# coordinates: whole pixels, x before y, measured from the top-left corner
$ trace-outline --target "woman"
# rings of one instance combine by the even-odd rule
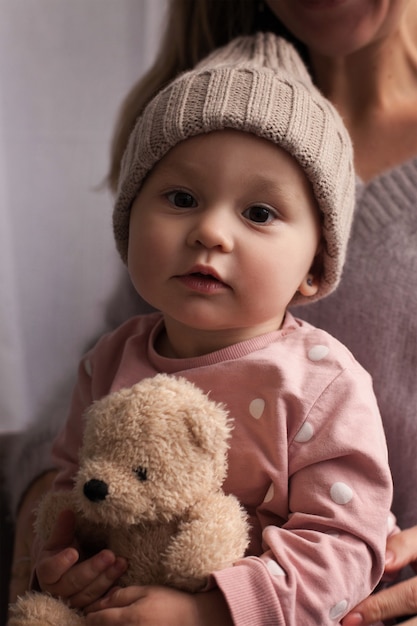
[[[417,475],[417,461],[412,442],[416,439],[415,412],[417,397],[415,370],[417,361],[416,328],[413,312],[417,304],[414,286],[417,264],[417,4],[411,0],[271,0],[265,3],[246,0],[198,0],[171,0],[165,36],[153,68],[131,91],[124,103],[114,137],[109,185],[115,190],[121,159],[128,136],[138,115],[155,92],[179,72],[191,67],[208,52],[238,35],[263,30],[272,30],[290,38],[299,48],[317,85],[341,113],[353,140],[358,181],[358,201],[347,266],[341,286],[333,296],[306,310],[296,311],[300,316],[328,330],[348,346],[373,376],[386,431],[395,486],[393,509],[400,527],[409,529],[388,540],[387,572],[393,572],[417,559],[417,509],[412,493]],[[343,621],[345,625],[370,624],[378,620],[417,613],[417,578],[412,577],[370,597]],[[20,515],[18,530],[25,526],[25,516]],[[417,617],[405,623],[417,625]],[[24,499],[22,513],[28,505]]]

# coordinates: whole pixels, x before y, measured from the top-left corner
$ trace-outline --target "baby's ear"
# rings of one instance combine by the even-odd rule
[[[309,271],[304,278],[298,289],[300,294],[306,297],[311,297],[315,295],[319,289],[324,270],[323,261],[323,253],[325,242],[321,241],[319,244],[317,251],[312,263]]]
[[[315,295],[319,289],[320,281],[316,278],[312,272],[308,272],[301,283],[298,288],[298,292],[305,297],[311,297]]]

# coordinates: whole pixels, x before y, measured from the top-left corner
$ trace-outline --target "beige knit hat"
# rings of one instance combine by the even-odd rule
[[[176,144],[195,135],[228,128],[249,132],[272,141],[290,153],[298,162],[311,182],[313,191],[323,215],[323,271],[318,292],[313,298],[305,298],[297,294],[292,303],[310,302],[326,295],[335,289],[341,277],[354,206],[354,175],[351,145],[347,131],[335,109],[317,90],[296,50],[286,41],[270,33],[259,33],[253,36],[239,37],[224,47],[215,51],[193,69],[181,75],[155,96],[138,120],[130,138],[122,163],[113,221],[116,244],[123,261],[127,261],[130,209],[147,173]]]

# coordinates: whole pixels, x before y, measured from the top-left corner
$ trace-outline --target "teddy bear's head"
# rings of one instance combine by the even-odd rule
[[[83,443],[80,453],[80,466],[75,485],[76,501],[81,513],[91,521],[112,526],[128,525],[158,520],[165,522],[183,514],[189,507],[209,492],[219,489],[225,477],[227,468],[226,458],[231,425],[224,407],[212,401],[199,389],[187,380],[163,374],[146,379],[132,387],[115,392],[94,403],[86,413],[86,425]]]

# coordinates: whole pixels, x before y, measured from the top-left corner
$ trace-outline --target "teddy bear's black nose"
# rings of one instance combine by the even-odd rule
[[[103,481],[96,479],[92,479],[84,484],[83,490],[84,494],[90,501],[94,502],[98,502],[104,500],[108,494],[108,488],[107,484]]]

